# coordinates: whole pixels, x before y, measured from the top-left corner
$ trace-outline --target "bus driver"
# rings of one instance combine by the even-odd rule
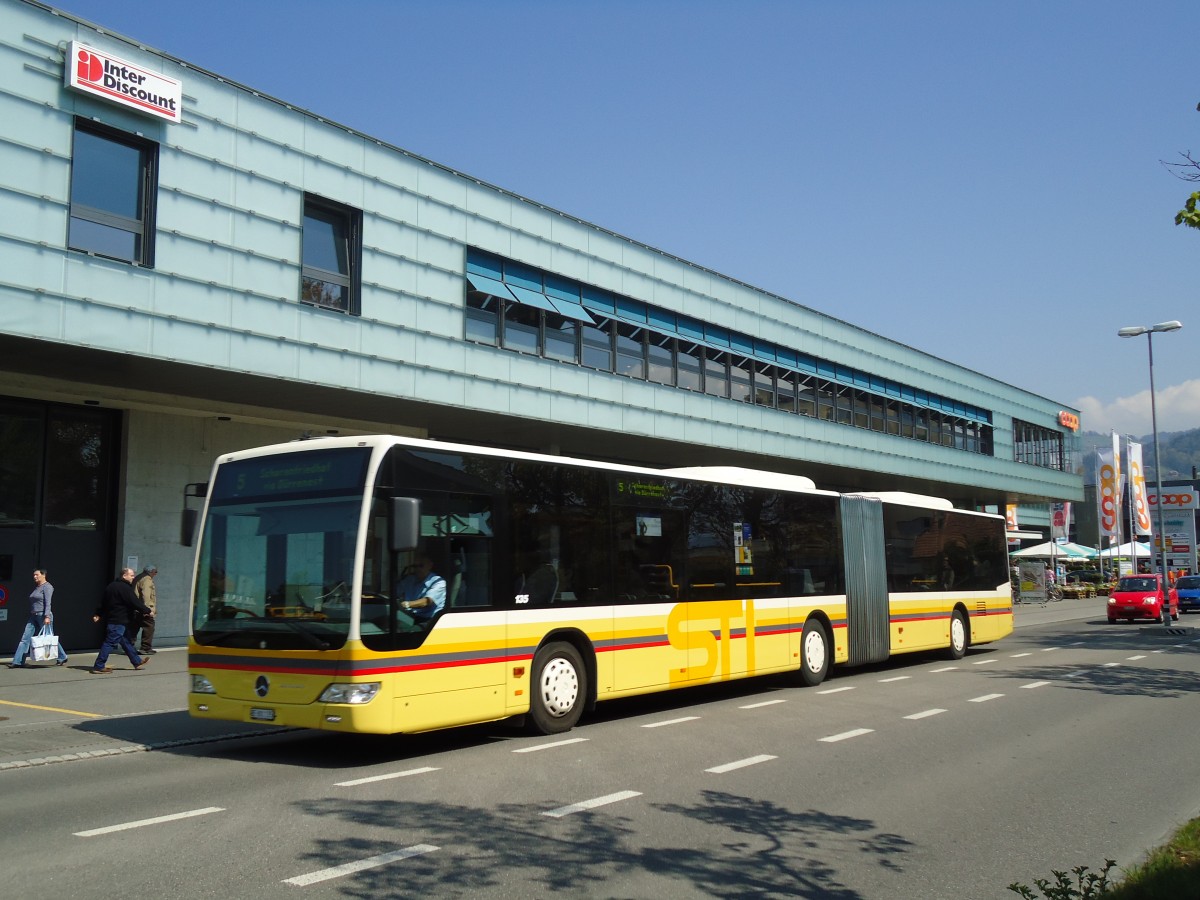
[[[446,599],[446,583],[444,579],[433,572],[433,563],[430,555],[422,553],[417,556],[411,571],[400,581],[398,592],[401,601],[399,607],[412,618],[414,625],[423,628],[427,628],[435,616],[444,608]]]

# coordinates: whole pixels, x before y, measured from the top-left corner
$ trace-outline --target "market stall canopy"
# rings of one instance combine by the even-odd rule
[[[1096,551],[1091,548],[1069,543],[1065,544],[1054,544],[1049,541],[1013,552],[1009,556],[1019,558],[1046,558],[1055,557],[1067,559],[1089,559],[1097,556]]]
[[[1150,545],[1137,542],[1129,542],[1117,546],[1106,549],[1100,553],[1100,556],[1106,559],[1111,558],[1151,557]]]

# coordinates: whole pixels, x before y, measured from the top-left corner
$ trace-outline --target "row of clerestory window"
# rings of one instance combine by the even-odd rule
[[[987,455],[993,454],[991,414],[979,408],[913,388],[577,282],[472,248],[467,251],[465,337],[471,341],[668,386]]]

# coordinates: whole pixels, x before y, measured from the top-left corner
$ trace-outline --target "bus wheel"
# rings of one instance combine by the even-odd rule
[[[799,672],[800,681],[807,686],[816,686],[822,683],[829,670],[830,660],[828,636],[822,624],[816,618],[810,618],[804,625],[801,638],[801,660]]]
[[[955,610],[952,615],[950,626],[950,643],[948,652],[951,659],[956,660],[962,659],[965,655],[968,641],[967,636],[967,621],[961,610]]]
[[[586,699],[586,671],[579,653],[572,645],[563,641],[545,645],[535,656],[531,675],[530,726],[533,733],[550,735],[568,731],[579,721]]]

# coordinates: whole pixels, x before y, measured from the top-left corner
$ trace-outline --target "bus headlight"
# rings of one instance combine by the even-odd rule
[[[215,694],[216,690],[214,686],[206,676],[199,674],[191,674],[191,690],[193,693],[210,694]]]
[[[328,686],[319,698],[319,702],[362,705],[368,703],[376,696],[380,689],[382,683],[336,683]]]

